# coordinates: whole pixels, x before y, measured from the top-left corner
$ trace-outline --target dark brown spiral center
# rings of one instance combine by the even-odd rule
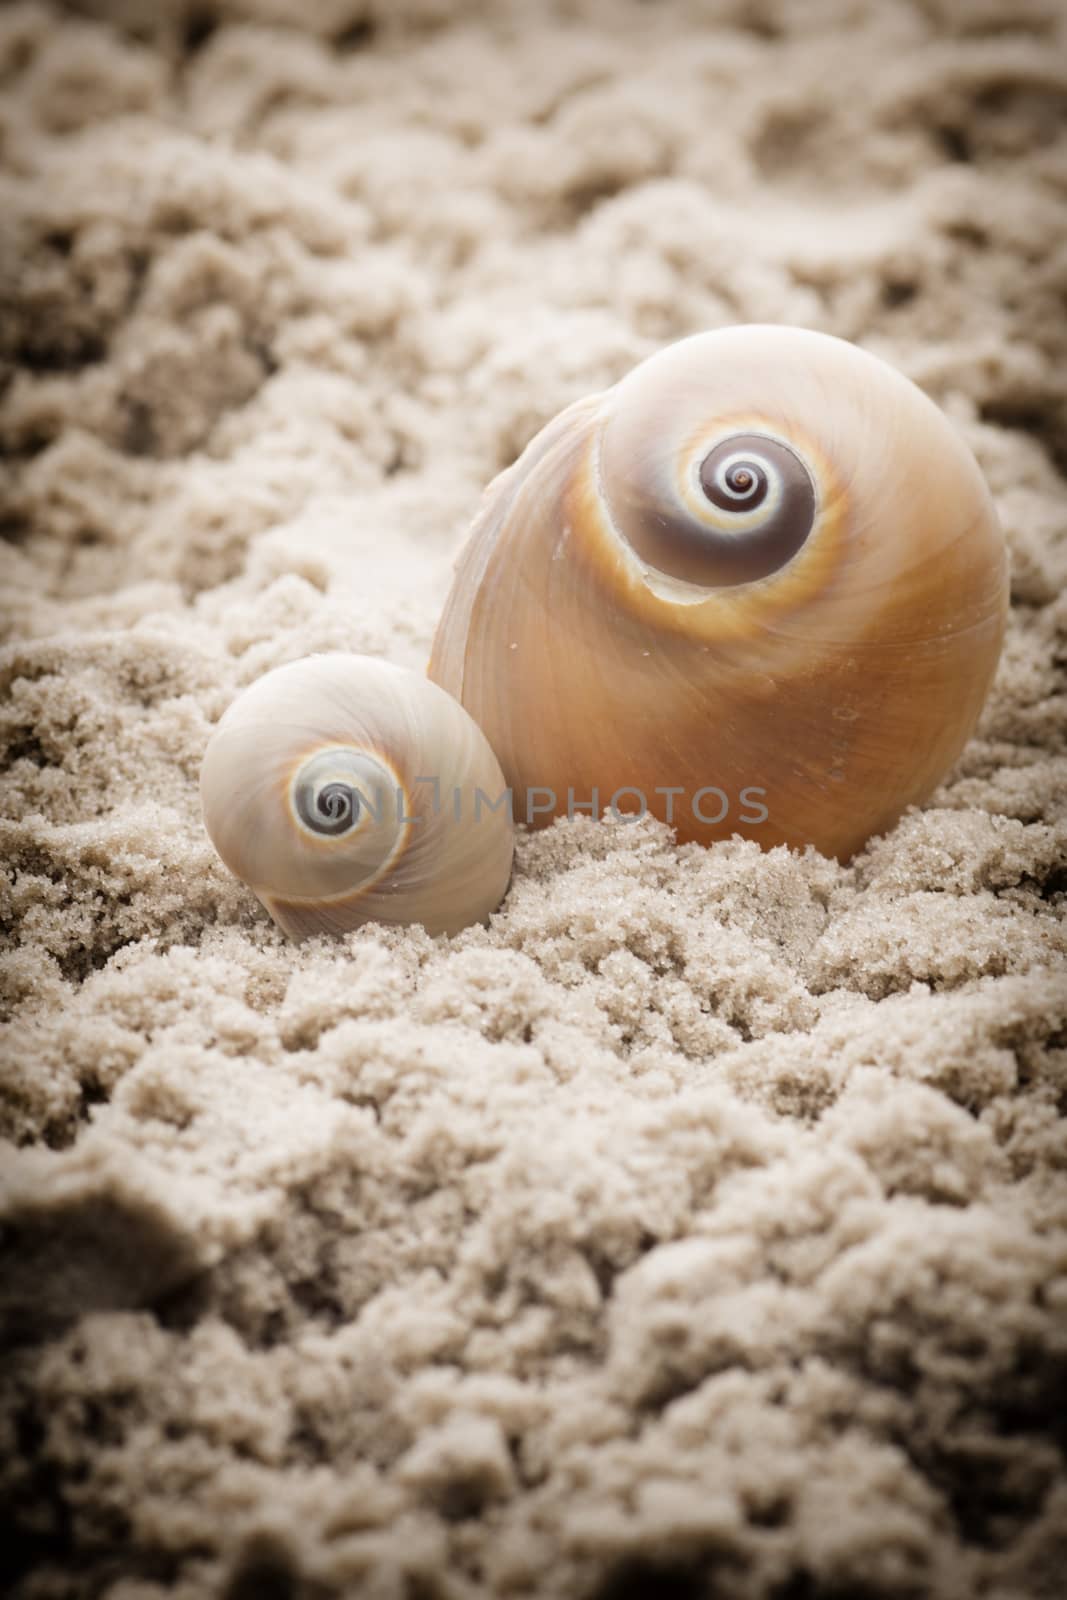
[[[380,796],[386,774],[372,757],[357,749],[329,748],[310,757],[299,768],[293,781],[292,798],[298,819],[309,831],[322,837],[339,838],[354,831],[380,812]]]
[[[755,433],[743,433],[720,440],[699,464],[699,481],[702,492],[721,515],[716,526],[704,527],[694,523],[676,527],[672,564],[663,569],[706,586],[724,586],[753,581],[771,575],[793,558],[811,533],[817,514],[817,495],[812,473],[796,450],[779,439]],[[736,515],[736,529],[729,524]]]
[[[736,433],[720,439],[690,471],[694,474],[688,503],[680,496],[662,494],[651,473],[641,470],[640,459],[615,461],[604,480],[614,524],[645,563],[657,572],[709,590],[759,581],[776,573],[797,554],[813,530],[819,509],[815,475],[796,449],[777,437],[752,431]],[[708,503],[704,512],[698,503],[701,494]]]
[[[334,781],[317,790],[302,787],[297,789],[297,808],[303,822],[313,831],[322,835],[333,836],[342,834],[350,828],[358,814],[359,800],[357,792],[348,785]]]
[[[736,441],[728,440],[713,450],[701,463],[700,472],[701,487],[710,501],[722,510],[736,512],[753,510],[766,499],[769,484],[767,464],[754,453],[750,456],[738,450]]]

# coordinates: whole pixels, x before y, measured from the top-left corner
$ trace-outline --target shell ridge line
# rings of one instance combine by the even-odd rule
[[[464,704],[478,629],[474,624],[480,614],[475,609],[492,585],[486,581],[509,517],[524,488],[578,413],[597,409],[603,396],[599,393],[578,398],[542,426],[514,461],[490,482],[483,494],[481,502],[456,561],[454,582],[437,628],[428,669],[432,679],[444,668],[443,686]],[[458,663],[453,662],[445,643],[438,658],[437,641],[456,637],[458,631],[463,635],[463,651]],[[451,667],[458,675],[458,681],[448,681]]]

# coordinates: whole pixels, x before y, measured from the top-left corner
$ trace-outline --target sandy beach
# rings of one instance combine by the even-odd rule
[[[29,1600],[1058,1600],[1067,1560],[1067,15],[1055,0],[141,0],[24,1],[0,8],[0,737],[0,1320],[0,1589]],[[796,324],[853,340],[907,374],[947,413],[983,468],[1011,551],[1011,612],[999,670],[976,732],[941,789],[848,863],[737,839],[680,846],[661,822],[570,821],[519,836],[511,888],[489,923],[433,940],[419,926],[289,942],[214,852],[202,825],[197,776],[210,731],[237,693],[271,668],[319,651],[362,651],[421,671],[481,491],[556,412],[685,334],[748,322]]]

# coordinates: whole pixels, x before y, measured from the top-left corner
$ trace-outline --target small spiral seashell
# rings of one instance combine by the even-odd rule
[[[207,746],[201,772],[202,810],[207,831],[226,866],[251,887],[277,924],[291,936],[344,931],[370,921],[392,924],[421,923],[430,933],[453,932],[490,914],[500,902],[508,884],[514,847],[510,807],[499,802],[506,787],[497,761],[472,719],[445,691],[417,674],[368,656],[317,655],[271,671],[240,695],[222,717]]]

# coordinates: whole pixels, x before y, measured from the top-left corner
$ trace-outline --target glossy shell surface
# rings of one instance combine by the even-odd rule
[[[845,860],[945,778],[974,727],[996,669],[1005,623],[1008,590],[1005,548],[988,490],[971,453],[939,408],[889,365],[837,338],[791,328],[756,326],[696,335],[654,355],[605,393],[579,401],[551,421],[489,489],[459,564],[433,647],[429,674],[467,708],[487,736],[514,791],[516,819],[540,823],[590,802],[635,815],[645,808],[675,824],[679,838],[708,842],[737,832],[765,845],[808,845]]]
[[[314,932],[341,932],[371,920],[392,924],[421,923],[430,933],[453,932],[488,915],[500,902],[508,883],[514,846],[510,812],[497,804],[506,784],[485,737],[455,700],[425,677],[371,657],[338,654],[309,657],[269,672],[240,695],[223,715],[208,744],[201,771],[202,809],[207,830],[225,864],[251,887],[276,922],[294,938]]]

